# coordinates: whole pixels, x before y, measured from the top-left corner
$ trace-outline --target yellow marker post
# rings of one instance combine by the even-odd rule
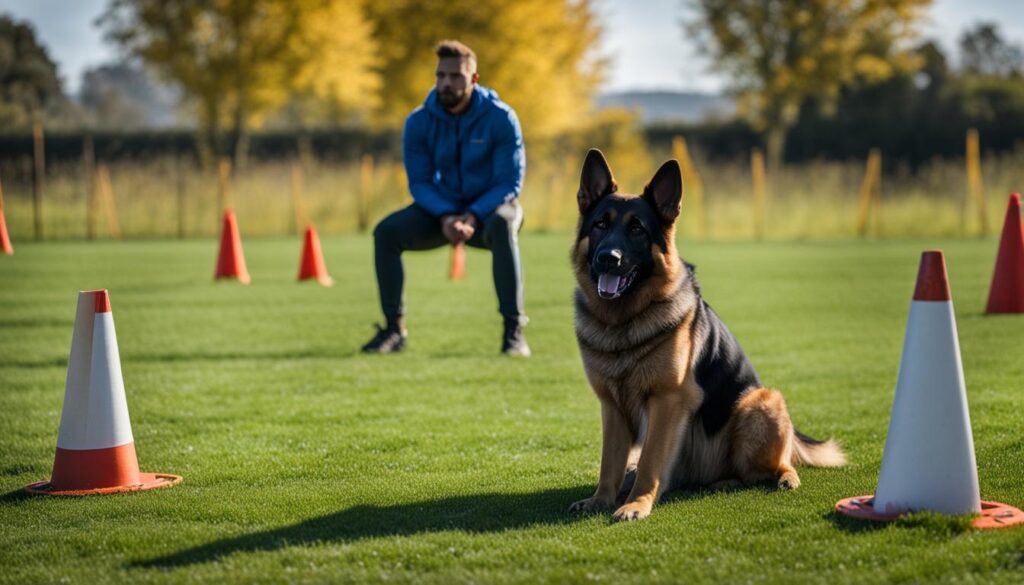
[[[684,203],[690,200],[696,222],[697,237],[704,238],[707,234],[707,223],[704,202],[704,193],[702,181],[689,154],[685,139],[681,136],[676,136],[673,140],[673,157],[679,162],[681,169],[685,196]]]
[[[219,225],[221,220],[221,216],[226,209],[230,207],[230,182],[231,164],[229,159],[225,158],[220,158],[218,166],[218,215],[217,220]]]
[[[856,229],[858,235],[862,237],[866,236],[871,210],[875,208],[877,220],[878,214],[878,206],[880,202],[880,174],[881,160],[880,149],[872,148],[869,153],[864,176],[859,195],[859,208]]]
[[[881,235],[883,231],[882,212],[882,178],[881,167],[882,163],[880,150],[876,148],[871,150],[875,153],[875,157],[877,161],[874,167],[874,192],[872,198],[873,216],[875,224],[876,234]]]
[[[184,239],[186,235],[186,180],[182,153],[178,152],[175,157],[175,168],[177,211],[178,218],[177,227],[177,235],[179,239]]]
[[[763,152],[760,148],[753,148],[751,156],[752,177],[753,183],[754,213],[754,237],[759,240],[764,237],[764,224],[766,201],[766,187],[765,164]]]
[[[357,214],[357,228],[360,233],[364,233],[367,231],[369,222],[369,203],[372,197],[374,177],[374,161],[373,156],[369,154],[364,154],[361,160],[360,169],[360,187]]]
[[[119,224],[109,172],[107,166],[101,163],[98,168],[97,174],[99,183],[98,190],[99,196],[103,201],[104,208],[111,237],[117,239],[121,239],[121,230]]]
[[[33,213],[34,241],[41,241],[43,237],[43,212],[42,205],[44,176],[45,178],[45,152],[43,127],[36,123],[33,127]]]
[[[302,227],[309,222],[309,217],[304,199],[303,191],[304,185],[302,167],[299,163],[293,162],[291,169],[291,191],[295,234],[301,233]]]
[[[981,234],[985,236],[989,233],[986,204],[982,180],[980,161],[980,141],[977,129],[972,128],[967,131],[966,139],[967,191],[968,200],[974,200],[977,209]]]
[[[91,240],[95,238],[95,178],[94,168],[95,162],[93,140],[91,136],[87,135],[83,140],[83,152],[82,159],[85,178],[86,227],[86,236],[87,240]]]
[[[563,190],[564,178],[556,169],[552,171],[549,177],[548,186],[549,190],[546,202],[546,210],[545,231],[553,231],[561,223],[561,199]]]

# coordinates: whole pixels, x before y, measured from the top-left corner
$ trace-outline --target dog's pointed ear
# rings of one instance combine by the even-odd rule
[[[679,216],[682,198],[682,178],[679,163],[675,160],[669,160],[662,165],[645,188],[642,196],[656,209],[660,218],[665,225],[671,225]]]
[[[608,164],[600,150],[592,149],[587,154],[581,174],[579,190],[577,196],[580,213],[585,214],[601,198],[616,191],[617,187]]]

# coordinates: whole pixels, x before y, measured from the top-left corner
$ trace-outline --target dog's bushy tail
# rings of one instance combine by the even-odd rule
[[[798,465],[808,465],[818,467],[840,467],[845,465],[847,461],[845,455],[838,444],[834,440],[830,439],[823,441],[814,439],[805,435],[794,429],[793,454],[793,464]]]

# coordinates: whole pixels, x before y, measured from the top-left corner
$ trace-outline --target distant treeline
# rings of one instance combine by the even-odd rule
[[[918,87],[911,78],[898,78],[877,86],[844,93],[833,114],[823,112],[813,103],[804,104],[798,123],[786,135],[785,162],[798,163],[813,160],[837,160],[866,159],[870,148],[881,148],[886,169],[902,163],[914,168],[934,158],[963,157],[965,152],[965,134],[972,127],[979,131],[982,154],[1002,153],[1024,147],[1024,80],[988,77],[964,77],[942,87]],[[654,126],[645,130],[649,146],[667,150],[673,137],[680,134],[685,136],[690,146],[709,160],[724,160],[745,157],[751,148],[762,145],[761,136],[743,121],[689,126]]]
[[[1001,153],[1024,147],[1024,81],[1019,78],[969,76],[947,79],[933,73],[927,86],[910,77],[898,77],[880,85],[844,92],[833,112],[824,112],[813,103],[806,103],[796,124],[786,139],[785,162],[798,163],[814,160],[864,160],[871,148],[880,147],[886,169],[905,164],[913,168],[934,158],[963,157],[965,149],[965,134],[970,127],[979,130],[982,154]],[[327,161],[354,160],[365,154],[397,160],[402,156],[400,132],[349,128],[332,130],[254,133],[251,138],[250,158],[256,160],[277,160],[307,155]],[[752,148],[763,146],[761,135],[746,122],[736,120],[698,124],[656,125],[642,129],[648,148],[667,153],[674,136],[683,135],[699,159],[718,161],[746,158]],[[196,133],[184,131],[91,134],[96,160],[107,161],[144,159],[172,155],[198,157]],[[51,163],[81,159],[86,133],[51,133],[46,135],[46,160]],[[32,157],[32,136],[28,135],[0,135],[0,163]],[[602,135],[581,133],[572,142],[603,140]],[[631,124],[629,117],[612,118],[610,124]],[[587,144],[578,146],[608,148],[608,144]],[[540,147],[532,152],[554,152]]]
[[[833,116],[827,116],[807,104],[796,127],[792,129],[787,138],[787,159],[804,160],[816,158],[833,159],[863,158],[871,147],[881,147],[884,160],[908,162],[913,168],[932,158],[964,157],[966,131],[971,128],[978,129],[982,154],[1005,152],[1024,147],[1024,80],[1019,77],[966,76],[946,80],[932,72],[930,85],[919,87],[922,77],[915,79],[900,77],[883,84],[858,91],[844,93]]]
[[[165,131],[109,132],[57,132],[44,134],[45,156],[47,164],[77,161],[84,155],[86,140],[91,139],[95,158],[100,161],[144,160],[172,156],[181,156],[195,160],[199,159],[198,141],[194,131],[184,130]],[[250,158],[256,160],[276,160],[310,155],[322,160],[349,160],[357,158],[366,153],[397,158],[401,156],[400,136],[393,132],[353,128],[347,129],[257,133],[251,137]],[[33,138],[31,134],[0,134],[0,161],[12,161],[31,158],[33,150]]]

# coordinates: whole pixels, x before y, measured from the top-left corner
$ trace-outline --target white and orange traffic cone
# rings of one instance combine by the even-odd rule
[[[944,258],[941,251],[927,251],[922,254],[916,286],[910,309],[895,394],[876,495],[844,499],[836,504],[836,511],[849,516],[874,520],[893,520],[907,512],[932,511],[944,514],[980,514],[973,524],[980,528],[996,528],[1024,522],[1024,513],[1012,506],[980,500],[976,463],[955,319]]]
[[[183,481],[180,476],[139,472],[129,417],[109,296],[106,289],[80,292],[68,368],[64,402],[53,470],[51,480],[26,485],[25,490],[31,493],[60,496],[74,496],[137,491],[170,486]]]

